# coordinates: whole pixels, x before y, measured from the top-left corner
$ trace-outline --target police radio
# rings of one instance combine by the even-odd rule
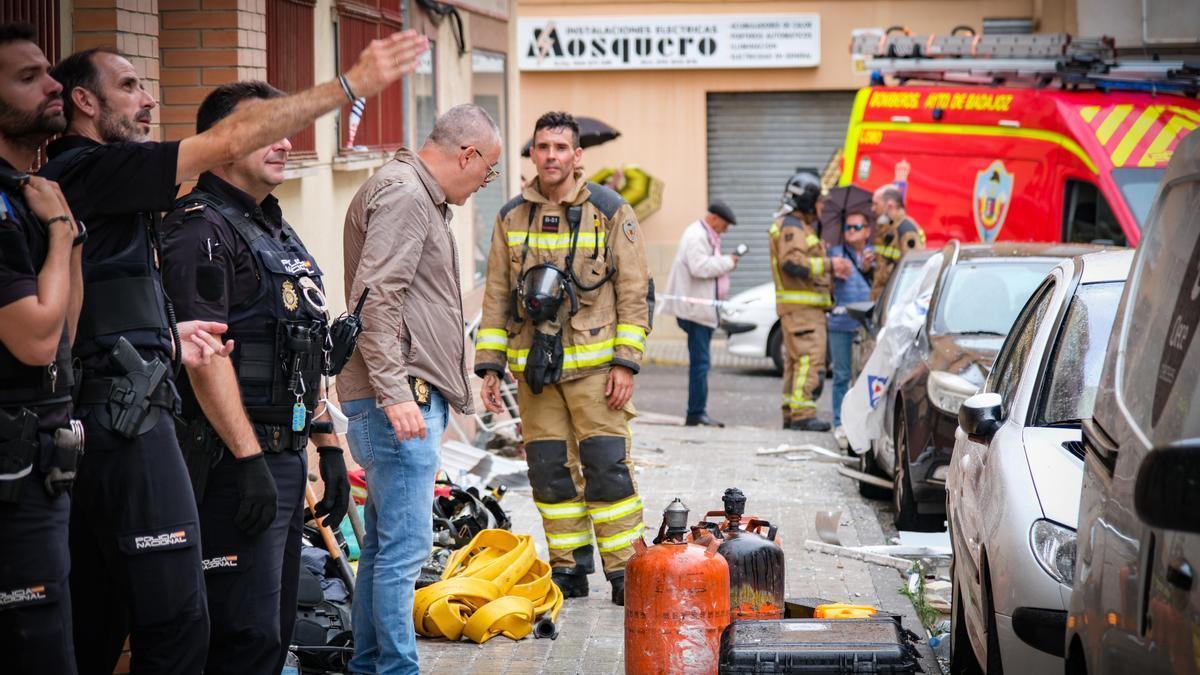
[[[333,322],[329,331],[331,345],[328,364],[328,375],[337,375],[343,369],[350,359],[356,346],[357,339],[363,328],[361,313],[370,290],[369,287],[365,287],[357,302],[355,309],[352,313],[343,315]]]

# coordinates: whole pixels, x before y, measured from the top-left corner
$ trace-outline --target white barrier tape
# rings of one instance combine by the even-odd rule
[[[731,304],[730,300],[720,300],[699,298],[669,294],[656,294],[656,308],[655,313],[659,314],[662,310],[661,300],[673,300],[697,305],[719,307]],[[846,307],[839,306],[830,310],[829,313],[836,314],[846,314]],[[749,303],[733,303],[737,306],[748,306]]]

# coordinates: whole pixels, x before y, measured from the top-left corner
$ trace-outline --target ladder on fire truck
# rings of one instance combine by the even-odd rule
[[[989,85],[1017,84],[1107,90],[1132,90],[1196,96],[1200,91],[1200,62],[1153,58],[1119,58],[1112,37],[1080,38],[1065,33],[1043,34],[977,34],[968,27],[958,27],[949,34],[914,35],[899,26],[883,31],[856,31],[851,42],[851,51],[857,69],[903,81],[920,80]]]

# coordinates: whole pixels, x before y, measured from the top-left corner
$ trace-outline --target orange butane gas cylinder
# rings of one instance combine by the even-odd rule
[[[731,620],[783,619],[785,606],[785,562],[782,548],[778,545],[777,528],[766,521],[755,518],[743,520],[746,498],[738,488],[728,488],[723,495],[725,523],[715,527],[706,520],[693,530],[696,542],[703,543],[714,537],[720,541],[719,553],[725,558],[729,569]]]
[[[640,539],[635,542],[635,556],[628,562],[625,572],[625,672],[631,675],[654,674],[698,674],[718,672],[720,639],[723,630],[729,623],[729,572],[725,561],[717,552],[719,542],[714,539],[704,545],[686,542],[688,509],[676,498],[664,512],[664,520],[653,546],[648,548]]]

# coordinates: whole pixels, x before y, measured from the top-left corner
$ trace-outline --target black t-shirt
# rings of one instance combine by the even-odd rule
[[[167,293],[173,300],[178,321],[205,320],[227,322],[232,308],[242,306],[258,293],[259,282],[255,256],[249,246],[221,214],[215,208],[207,207],[174,212],[164,220],[162,240],[163,280]],[[260,205],[248,194],[210,173],[203,173],[196,187],[214,195],[245,213],[272,238],[283,240],[282,214],[276,198],[269,195]]]
[[[91,148],[57,180],[76,218],[84,222],[89,231],[89,239],[84,251],[85,259],[104,259],[126,248],[137,233],[139,223],[136,214],[143,212],[165,212],[171,210],[178,190],[176,182],[179,143],[128,142],[101,144],[82,136],[70,135],[55,140],[48,148],[50,160],[73,148]]]
[[[22,194],[0,187],[0,308],[31,296],[36,296],[38,291],[38,275],[48,255],[49,241],[47,228],[30,213],[24,218],[19,218],[14,202],[21,205],[24,211],[28,211]],[[65,425],[70,413],[70,403],[36,406],[42,430],[51,430]],[[0,379],[10,380],[12,370],[19,369],[32,376],[35,371],[25,369],[7,348],[0,344]],[[13,167],[0,157],[0,170],[14,171]],[[64,332],[68,329],[64,323]]]

